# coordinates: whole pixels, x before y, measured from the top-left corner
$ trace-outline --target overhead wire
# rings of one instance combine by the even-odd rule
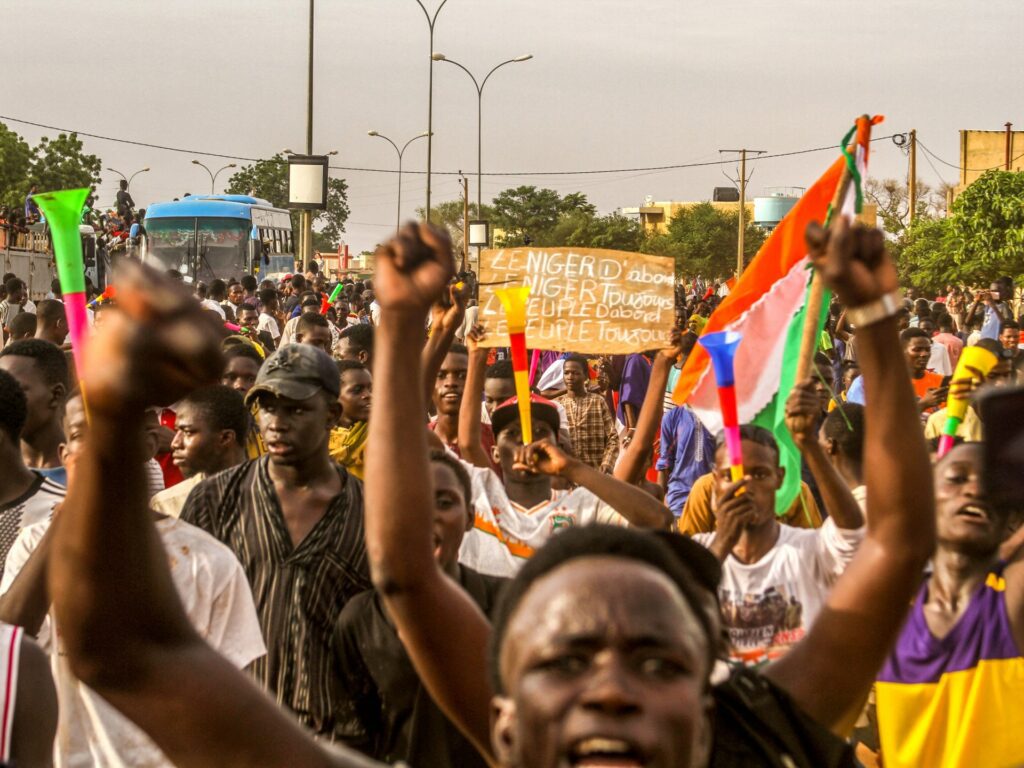
[[[709,161],[626,168],[546,171],[482,172],[480,176],[499,177],[568,176],[631,173],[643,173],[734,164],[734,160]],[[34,122],[8,116],[0,115],[0,120],[66,133],[74,133],[79,136],[165,151],[249,162],[259,162],[262,158],[256,158],[168,146],[154,143],[108,136]],[[826,146],[762,155],[759,160],[789,157],[837,149],[835,143]],[[398,169],[331,165],[330,170],[341,171],[397,174]],[[447,176],[457,176],[462,172],[431,170],[432,175]],[[871,142],[890,140],[895,134],[886,136],[872,137]],[[406,174],[426,175],[426,170],[402,170]]]

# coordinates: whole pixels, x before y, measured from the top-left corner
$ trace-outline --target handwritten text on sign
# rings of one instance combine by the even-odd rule
[[[488,336],[484,346],[508,346],[508,339],[504,313],[494,288],[527,284],[532,288],[528,308],[527,345],[532,348],[600,354],[620,354],[641,351],[662,345],[674,319],[674,285],[673,262],[669,258],[605,249],[521,248],[482,251],[479,322],[487,328]]]

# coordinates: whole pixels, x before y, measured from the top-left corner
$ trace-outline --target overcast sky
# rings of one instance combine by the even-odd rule
[[[862,0],[858,3],[803,0],[450,0],[437,19],[434,49],[482,74],[504,59],[531,52],[534,60],[502,68],[484,90],[484,172],[541,172],[658,166],[720,159],[717,149],[742,147],[783,153],[837,142],[857,113],[885,114],[876,136],[917,129],[920,140],[940,158],[957,163],[959,128],[999,130],[1008,119],[1024,129],[1024,99],[1020,76],[1024,5],[1020,0]],[[176,0],[171,2],[92,0],[4,0],[0,115],[148,143],[248,157],[267,157],[282,148],[305,149],[307,0]],[[337,165],[394,169],[397,157],[388,143],[365,135],[372,127],[399,142],[426,130],[429,46],[426,20],[415,0],[317,0],[314,151],[338,150]],[[603,211],[640,204],[646,194],[658,200],[709,199],[712,187],[727,183],[720,167],[574,176],[485,176],[485,201],[509,185],[532,184],[585,193]],[[210,189],[207,173],[189,162],[195,156],[216,169],[228,161],[85,138],[86,149],[125,173],[150,165],[133,183],[134,200],[141,205]],[[476,92],[463,71],[444,63],[434,65],[434,170],[468,172],[475,200]],[[354,251],[372,247],[394,227],[397,180],[394,174],[346,172],[351,210],[347,239]],[[834,156],[825,152],[753,163],[752,195],[772,186],[809,186]],[[872,176],[906,175],[906,156],[889,141],[874,144]],[[425,175],[403,176],[403,214],[424,203]],[[957,181],[957,169],[935,163],[938,175],[921,155],[918,174],[929,181]],[[434,175],[433,200],[444,201],[460,194],[455,176]],[[405,170],[425,170],[427,142],[420,140],[406,152]],[[104,171],[100,201],[112,201],[118,177]],[[9,126],[33,143],[48,131],[11,122]],[[432,11],[441,1],[423,0]]]

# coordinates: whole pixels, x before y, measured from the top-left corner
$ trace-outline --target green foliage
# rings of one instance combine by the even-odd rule
[[[552,244],[576,247],[600,248],[635,252],[639,250],[642,238],[639,221],[629,218],[617,213],[601,216],[579,209],[573,212],[562,216],[551,232]]]
[[[0,122],[0,205],[10,206],[20,208],[28,189],[28,179],[32,158],[31,148],[20,136]]]
[[[453,250],[457,255],[463,251],[464,223],[464,203],[462,198],[446,201],[431,206],[431,217],[432,223],[446,228],[452,240]],[[469,203],[469,219],[491,219],[493,215],[491,207],[487,205],[481,206],[482,215],[478,215],[478,207],[476,203]],[[416,208],[417,217],[425,220],[425,207]]]
[[[920,288],[937,289],[952,282],[974,285],[986,285],[999,276],[1008,275],[1018,281],[1024,278],[1024,173],[992,170],[986,173],[964,190],[954,203],[949,217],[941,220],[918,219],[894,245],[902,277],[908,282]]]
[[[493,227],[502,230],[502,235],[496,239],[495,245],[499,247],[522,246],[529,239],[531,244],[537,246],[549,245],[551,233],[563,211],[563,200],[555,190],[525,186],[504,190],[493,200]],[[570,207],[575,207],[576,199]]]
[[[674,257],[677,274],[713,278],[727,277],[735,273],[738,224],[738,213],[719,210],[707,201],[693,206],[681,208],[669,222],[666,233],[651,235],[643,242],[642,251],[649,253]],[[745,226],[744,253],[746,262],[753,258],[767,237],[767,232],[749,222]]]
[[[30,182],[38,185],[40,191],[45,191],[97,186],[100,181],[100,172],[102,165],[100,157],[83,153],[83,145],[75,133],[68,134],[60,133],[56,139],[50,139],[43,137],[33,151],[34,156],[30,173]]]
[[[96,156],[83,153],[82,143],[75,133],[67,134],[61,133],[54,140],[44,136],[33,149],[18,135],[0,123],[0,204],[21,208],[32,184],[37,184],[39,191],[49,191],[72,188],[93,187],[99,184],[102,161]]]
[[[554,190],[529,186],[522,186],[505,190],[493,200],[492,226],[503,233],[495,241],[496,247],[511,247],[524,245],[528,236],[531,245],[538,247],[584,247],[634,251],[638,250],[642,239],[639,223],[620,214],[598,215],[596,208],[583,193],[575,192],[561,196]]]
[[[230,177],[226,189],[228,194],[253,195],[267,200],[276,207],[287,208],[288,198],[288,166],[286,158],[279,154],[268,160],[260,160],[253,164],[244,166]],[[314,248],[325,251],[336,251],[350,211],[347,201],[347,184],[344,179],[328,178],[328,189],[327,210],[315,212],[314,221]],[[295,211],[291,215],[293,233],[298,243],[299,221],[299,212]]]

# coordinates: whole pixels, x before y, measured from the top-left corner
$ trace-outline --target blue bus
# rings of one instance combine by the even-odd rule
[[[277,279],[295,270],[295,247],[289,211],[273,207],[267,200],[245,195],[189,195],[177,201],[153,204],[147,208],[145,217],[146,243],[143,253],[144,262],[162,271],[173,269],[179,271],[187,282],[209,282],[216,278],[226,279],[252,273],[260,279]]]

